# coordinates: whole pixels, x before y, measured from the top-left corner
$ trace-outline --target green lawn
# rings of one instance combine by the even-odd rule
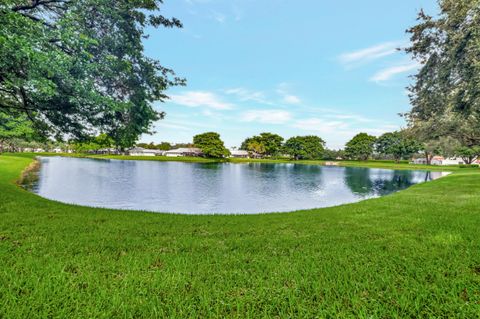
[[[142,318],[230,317],[255,318],[314,318],[479,318],[480,308],[480,169],[459,169],[449,176],[385,197],[337,207],[281,214],[233,216],[189,216],[120,211],[73,206],[47,200],[25,191],[13,184],[21,172],[32,160],[28,157],[0,156],[0,318]]]

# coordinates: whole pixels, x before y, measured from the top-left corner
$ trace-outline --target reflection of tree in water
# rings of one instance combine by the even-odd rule
[[[346,167],[345,170],[345,183],[350,189],[353,193],[362,195],[366,195],[371,193],[373,189],[373,184],[370,178],[370,173],[369,169],[358,168]]]
[[[188,163],[188,165],[194,165],[195,167],[196,168],[208,170],[217,170],[221,167],[222,163]]]
[[[261,175],[263,179],[271,183],[274,183],[279,185],[288,185],[296,189],[306,189],[317,188],[321,181],[322,167],[318,165],[288,164],[279,164],[257,163],[248,163],[249,170],[249,174]]]
[[[414,184],[413,179],[413,172],[409,171],[377,171],[369,169],[347,167],[345,170],[345,183],[353,193],[361,195],[378,195],[380,196],[389,194],[395,191],[404,189]]]
[[[317,165],[313,165],[293,164],[292,170],[294,173],[292,178],[288,178],[288,181],[293,189],[308,191],[317,189],[322,183],[322,175],[323,171],[321,166]]]

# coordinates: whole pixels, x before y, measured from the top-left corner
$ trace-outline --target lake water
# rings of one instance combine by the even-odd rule
[[[54,157],[45,157],[40,159],[41,163],[38,180],[31,185],[31,190],[43,197],[64,202],[88,206],[191,214],[209,214],[214,213],[229,214],[275,212],[282,212],[338,205],[386,195],[406,188],[412,185],[441,177],[443,173],[422,171],[402,171],[379,169],[357,168],[294,164],[263,164],[258,163],[238,164],[224,163],[204,164],[173,162],[104,160]]]

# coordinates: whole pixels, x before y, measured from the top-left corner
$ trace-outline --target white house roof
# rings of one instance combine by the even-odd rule
[[[177,148],[179,149],[174,149],[164,152],[167,154],[177,154],[194,153],[202,153],[201,149],[197,148]]]
[[[157,154],[162,152],[160,150],[150,149],[146,149],[139,147],[135,147],[129,150],[130,153],[153,153]]]
[[[234,155],[239,156],[247,156],[249,155],[248,151],[242,150],[231,150],[231,155],[236,156]]]

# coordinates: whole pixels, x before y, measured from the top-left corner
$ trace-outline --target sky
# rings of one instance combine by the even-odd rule
[[[162,65],[174,69],[177,75],[187,79],[187,86],[170,88],[165,92],[171,99],[154,104],[157,110],[166,112],[166,118],[154,124],[154,135],[143,135],[140,141],[157,143],[164,141],[175,143],[191,142],[194,135],[210,131],[218,132],[228,147],[239,146],[245,138],[264,132],[274,132],[286,138],[299,135],[317,135],[326,141],[327,147],[338,149],[360,131],[377,136],[385,132],[397,130],[406,125],[400,114],[410,109],[406,88],[420,65],[396,48],[408,46],[409,37],[405,30],[414,25],[418,11],[423,8],[427,13],[434,15],[438,10],[435,0],[408,0],[396,1],[374,0],[190,0],[165,0],[161,13],[166,16],[179,18],[185,27],[181,29],[148,29],[149,38],[144,41],[146,55],[160,61]]]

